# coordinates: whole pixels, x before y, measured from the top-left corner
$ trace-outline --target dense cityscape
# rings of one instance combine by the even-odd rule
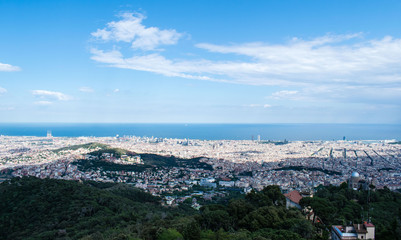
[[[22,137],[0,136],[0,171],[11,176],[34,176],[42,178],[51,178],[71,180],[86,180],[122,182],[129,183],[157,195],[163,193],[172,193],[176,191],[189,190],[194,184],[206,187],[239,188],[246,192],[253,188],[259,190],[268,185],[279,185],[284,192],[295,190],[307,190],[322,185],[333,185],[338,186],[349,178],[352,172],[358,172],[362,178],[379,188],[387,187],[394,190],[401,188],[401,145],[388,141],[299,141],[289,142],[255,141],[245,140],[241,141],[229,140],[212,141],[181,139],[169,139],[138,137],[81,137],[77,138],[55,137]],[[114,148],[122,149],[135,153],[133,156],[115,156],[105,153],[101,156],[103,160],[117,164],[142,165],[140,154],[155,154],[168,157],[172,156],[183,159],[202,158],[199,160],[213,167],[209,169],[172,166],[160,166],[156,169],[147,169],[139,171],[104,171],[100,168],[83,170],[74,163],[78,160],[84,160],[89,161],[95,157],[88,154],[98,149],[90,149],[83,147],[71,147],[95,142]]]
[[[48,137],[19,136],[0,136],[0,182],[21,177],[31,176],[40,179],[49,179],[70,180],[74,182],[121,183],[141,189],[160,199],[163,206],[175,208],[189,203],[192,209],[203,212],[206,206],[233,193],[245,195],[247,199],[257,192],[263,192],[276,185],[287,200],[286,206],[301,209],[300,200],[304,197],[312,197],[315,193],[320,196],[322,192],[316,192],[321,186],[336,186],[341,188],[343,182],[347,183],[350,189],[375,190],[401,190],[401,145],[394,140],[368,141],[289,141],[243,140],[213,140],[175,139],[127,136],[121,137],[53,137],[49,131]],[[355,237],[358,230],[366,238],[374,239],[375,228],[370,219],[352,215],[357,218],[368,222],[351,225],[332,225],[332,239],[343,239],[350,234]],[[318,208],[312,203],[313,211],[303,209],[306,219],[316,226],[323,218],[325,222],[331,221],[324,214],[314,215]],[[384,235],[385,228],[380,228],[379,233]]]
[[[394,140],[370,141],[295,141],[235,140],[208,140],[156,138],[128,136],[120,137],[53,137],[49,132],[47,137],[34,137],[0,136],[0,182],[17,177],[31,176],[42,179],[56,179],[105,183],[123,183],[140,189],[162,199],[162,205],[176,207],[189,202],[192,209],[199,210],[210,202],[233,193],[249,194],[255,191],[262,192],[269,186],[278,186],[287,200],[286,206],[301,209],[300,200],[304,197],[311,197],[319,186],[339,186],[345,182],[354,190],[384,189],[395,190],[401,189],[401,145]],[[375,225],[366,223],[347,226],[333,224],[331,232],[332,239],[343,239],[350,234],[355,237],[358,230],[366,238],[374,239]],[[316,224],[315,213],[303,209],[307,219]]]

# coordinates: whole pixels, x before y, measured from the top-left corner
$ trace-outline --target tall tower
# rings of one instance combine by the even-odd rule
[[[47,138],[51,138],[52,136],[52,134],[50,130],[48,130],[47,133]]]

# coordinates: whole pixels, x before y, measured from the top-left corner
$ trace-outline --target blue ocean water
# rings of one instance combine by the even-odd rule
[[[401,140],[401,124],[142,124],[102,123],[0,123],[0,135],[19,136],[46,136],[47,131],[51,131],[52,135],[58,137],[68,137],[91,136],[99,137],[112,136],[140,136],[164,138],[169,138],[215,140],[227,139],[228,140],[246,140],[257,139],[259,134],[262,140],[341,140],[344,136],[348,140],[375,140],[394,139]]]

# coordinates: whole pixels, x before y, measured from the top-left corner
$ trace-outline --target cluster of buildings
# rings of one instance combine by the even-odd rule
[[[52,178],[70,180],[86,180],[127,183],[143,189],[155,195],[163,196],[167,205],[180,204],[190,198],[191,206],[198,209],[200,205],[195,196],[208,200],[225,194],[225,189],[248,192],[252,189],[259,190],[268,185],[279,185],[287,197],[287,206],[298,207],[301,198],[310,194],[310,190],[320,185],[338,185],[345,181],[354,189],[367,189],[371,183],[378,188],[387,187],[393,190],[401,188],[401,144],[392,144],[388,141],[306,141],[284,142],[278,145],[274,142],[225,140],[212,141],[179,139],[168,139],[137,137],[104,137],[56,138],[51,136],[45,137],[20,137],[0,136],[0,180],[5,179],[4,174],[15,176],[35,176],[41,178]],[[212,166],[213,170],[187,167],[157,167],[140,171],[114,171],[99,169],[81,169],[76,160],[92,161],[94,157],[88,153],[97,150],[74,146],[92,142],[106,144],[113,148],[122,148],[139,154],[134,156],[123,155],[117,158],[111,154],[103,153],[100,159],[117,164],[143,164],[140,153],[147,153],[184,158],[203,157],[202,161]],[[332,226],[332,239],[374,239],[374,227],[370,222],[348,226]],[[176,194],[185,190],[186,194]]]
[[[184,181],[195,180],[197,184],[212,187],[233,187],[245,189],[249,187],[259,189],[272,184],[279,185],[285,191],[297,190],[301,191],[321,185],[338,185],[348,179],[352,172],[359,172],[359,179],[375,185],[379,188],[386,186],[391,189],[401,189],[401,144],[391,144],[387,141],[299,141],[276,144],[272,142],[241,140],[219,140],[213,141],[178,139],[166,139],[139,137],[104,137],[56,138],[51,136],[47,137],[20,137],[0,136],[0,171],[7,169],[13,169],[15,175],[37,175],[47,177],[63,177],[67,179],[83,178],[92,180],[125,182],[138,184],[149,191],[156,188],[162,191],[171,191],[171,187],[164,187],[173,185],[180,189],[185,189],[191,185]],[[148,174],[122,171],[106,172],[99,170],[80,172],[72,162],[78,159],[91,159],[89,153],[94,149],[68,147],[91,142],[96,142],[138,153],[152,153],[160,155],[184,158],[203,157],[205,162],[213,166],[213,171],[185,168],[158,169],[155,173]],[[140,156],[115,158],[105,154],[104,159],[120,164],[142,164]],[[65,165],[71,165],[67,169],[73,169],[60,175],[66,169]],[[207,178],[215,178],[216,182],[208,182]]]
[[[375,238],[375,226],[371,223],[363,222],[365,223],[359,224],[354,224],[346,226],[338,225],[336,225],[332,226],[331,233],[331,239],[334,240],[357,240],[361,239],[374,240]]]

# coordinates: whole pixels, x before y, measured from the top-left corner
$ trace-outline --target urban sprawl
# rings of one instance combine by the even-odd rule
[[[185,198],[194,194],[202,195],[205,199],[209,199],[229,189],[244,192],[248,192],[253,189],[259,190],[268,185],[279,185],[283,192],[297,191],[309,191],[320,185],[338,185],[348,180],[353,172],[358,172],[361,178],[378,188],[386,187],[392,190],[401,189],[401,145],[390,140],[376,141],[284,141],[280,142],[257,140],[199,140],[138,137],[131,136],[125,137],[30,137],[0,136],[0,182],[10,177],[33,176],[41,178],[52,178],[70,180],[89,180],[107,182],[120,182],[130,184],[158,196],[163,196],[166,204],[173,205],[185,200]],[[141,155],[149,154],[180,159],[198,159],[206,168],[183,165],[179,166],[160,166],[138,170],[102,169],[80,168],[78,162],[99,160],[119,165],[144,165]],[[95,156],[90,154],[99,149],[80,147],[90,143],[104,144],[113,149],[123,149],[129,151],[130,155],[116,155],[105,151],[100,155]],[[177,196],[177,192],[188,192],[183,196]]]

